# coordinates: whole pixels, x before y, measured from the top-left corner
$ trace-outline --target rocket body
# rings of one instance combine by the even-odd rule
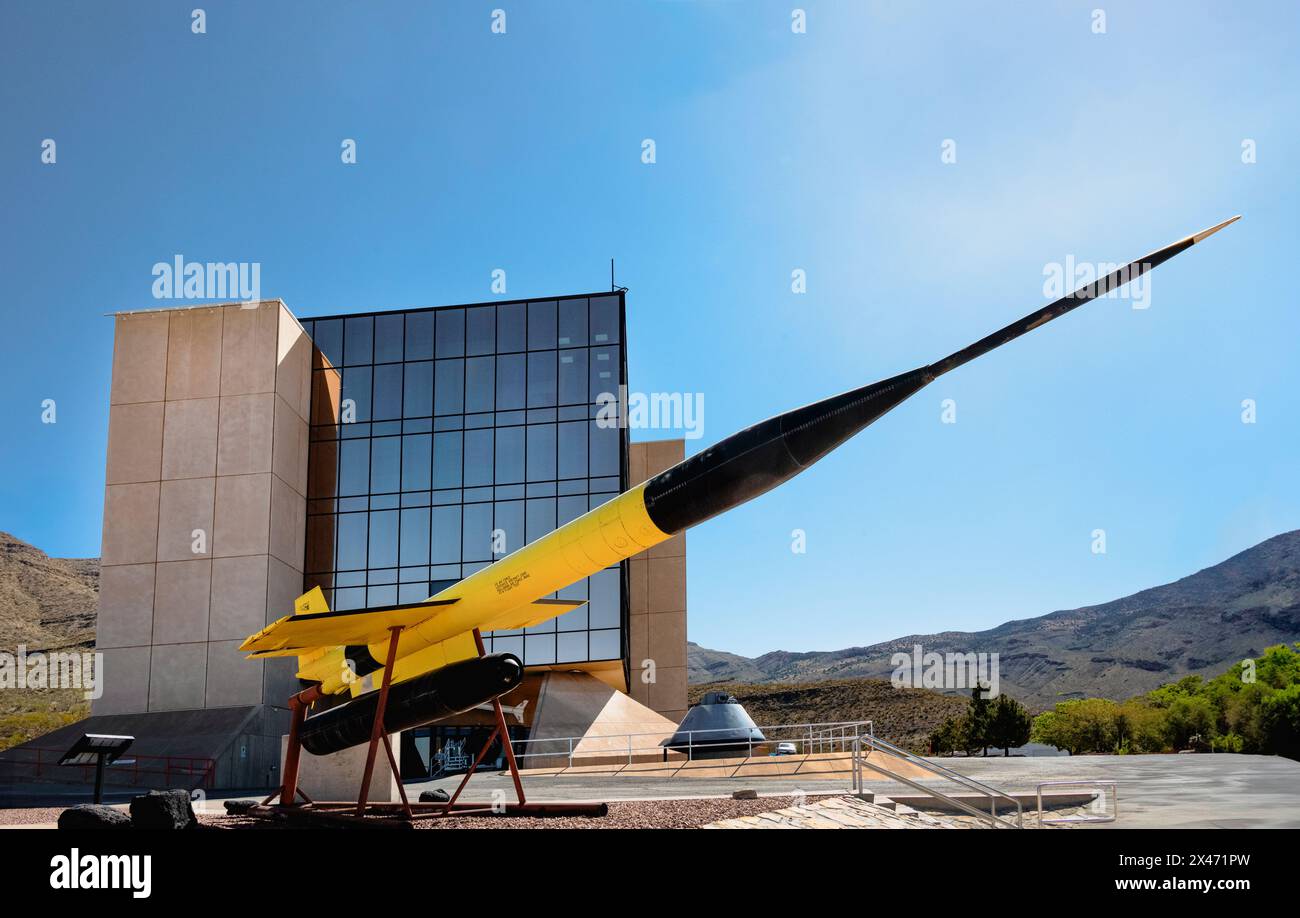
[[[455,658],[449,646],[476,627],[485,632],[510,626],[517,610],[745,502],[794,477],[939,376],[1046,323],[1148,271],[1221,228],[1232,220],[1151,253],[936,362],[769,418],[724,439],[431,597],[453,602],[435,616],[401,633],[392,681],[410,680]],[[390,639],[366,646],[345,648],[351,671],[361,676],[381,670]],[[327,659],[317,668],[298,675],[318,680],[325,693],[342,692],[351,680],[338,674],[340,660]]]
[[[523,678],[523,664],[512,654],[490,654],[460,661],[391,686],[385,709],[384,733],[391,734],[466,712],[515,688]],[[378,692],[370,693],[306,719],[300,733],[303,748],[315,755],[325,755],[368,742],[370,738],[378,703]]]

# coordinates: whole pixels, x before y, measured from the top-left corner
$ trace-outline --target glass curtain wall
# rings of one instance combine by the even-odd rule
[[[618,399],[626,382],[623,301],[621,293],[308,319],[301,322],[315,343],[307,521],[306,587],[321,586],[333,610],[417,602],[612,498],[626,488],[627,430],[596,423],[604,393]],[[530,665],[616,660],[625,656],[625,572],[616,565],[554,595],[587,600],[586,605],[538,627],[484,635],[489,650],[513,652]]]

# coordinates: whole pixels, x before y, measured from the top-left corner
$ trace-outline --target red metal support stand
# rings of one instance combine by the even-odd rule
[[[310,704],[322,697],[318,686],[314,686],[291,697],[288,702],[291,715],[291,722],[281,786],[262,802],[263,807],[278,796],[282,805],[296,805],[296,798],[301,795],[307,802],[311,802],[310,797],[297,786],[299,767],[302,747],[300,733],[306,710]]]
[[[501,740],[510,773],[516,790],[519,806],[525,806],[526,800],[500,700],[496,697],[492,699],[496,727],[482,747],[461,782],[444,807],[443,816],[449,814],[479,765],[497,738]],[[479,628],[474,628],[473,635],[477,651],[480,657],[487,655]]]
[[[358,818],[364,815],[374,766],[379,744],[383,743],[401,798],[404,810],[409,818],[411,813],[389,738],[384,728],[384,719],[398,643],[403,626],[389,627],[390,638],[386,662],[378,698],[362,781],[355,814]]]
[[[368,750],[364,779],[356,802],[314,802],[298,785],[302,729],[308,706],[323,697],[317,685],[288,699],[292,717],[282,785],[259,805],[248,812],[255,817],[290,820],[299,825],[374,826],[410,825],[414,819],[494,812],[525,816],[557,815],[604,816],[608,810],[604,803],[578,802],[527,803],[503,709],[498,697],[492,701],[495,726],[448,803],[410,803],[401,780],[400,771],[389,737],[384,730],[383,723],[401,626],[390,627],[391,637]],[[490,803],[456,803],[459,797],[497,739],[501,740],[519,803],[498,806]],[[367,803],[369,787],[380,742],[384,745],[387,761],[398,784],[401,803]],[[473,630],[478,655],[485,656],[485,649],[480,631]],[[279,805],[269,805],[278,795]],[[306,802],[305,806],[297,803],[298,796]]]

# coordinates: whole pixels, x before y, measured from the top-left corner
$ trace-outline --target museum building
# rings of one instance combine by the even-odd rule
[[[286,699],[300,689],[294,658],[251,660],[237,649],[244,638],[292,611],[295,597],[318,585],[334,611],[418,602],[681,460],[684,440],[632,442],[627,429],[601,420],[619,414],[613,401],[628,390],[626,292],[617,292],[298,319],[278,300],[115,314],[97,649],[103,656],[103,693],[77,731],[134,734],[138,754],[192,757],[214,761],[216,787],[259,787],[277,784],[281,736],[287,729]],[[554,594],[586,604],[540,626],[485,635],[487,650],[515,653],[528,669],[524,684],[502,700],[520,751],[562,747],[568,737],[671,731],[687,712],[685,536],[679,536]],[[403,773],[415,778],[445,765],[444,749],[473,753],[487,735],[488,715],[478,711],[402,736]]]

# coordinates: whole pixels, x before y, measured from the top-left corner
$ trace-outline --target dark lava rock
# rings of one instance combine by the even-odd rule
[[[450,796],[445,790],[439,789],[434,789],[421,792],[419,798],[419,802],[424,803],[444,803],[450,801]]]
[[[108,806],[92,804],[82,804],[63,811],[58,818],[58,828],[70,830],[95,829],[124,829],[131,827],[131,817],[126,813]]]
[[[252,800],[225,800],[224,807],[228,815],[238,816],[247,814],[250,810],[258,805],[258,801]]]
[[[198,823],[192,808],[188,791],[178,789],[165,791],[151,791],[146,795],[134,797],[130,804],[131,822],[133,827],[139,829],[183,829],[196,828]]]

